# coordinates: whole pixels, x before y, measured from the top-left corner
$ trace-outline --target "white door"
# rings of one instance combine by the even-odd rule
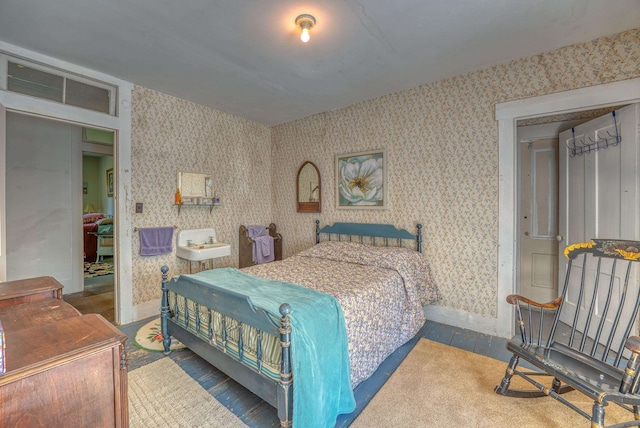
[[[603,116],[564,132],[560,134],[560,211],[558,240],[560,244],[559,259],[559,277],[563,280],[565,275],[567,262],[563,255],[564,247],[575,243],[588,241],[593,238],[614,239],[618,238],[635,240],[639,239],[638,228],[638,133],[637,128],[638,104],[617,110],[615,118],[610,114]],[[575,308],[581,303],[577,301],[577,284],[569,284],[569,289],[565,303]],[[583,269],[581,257],[573,263],[574,273],[580,273]],[[619,293],[618,287],[624,282],[624,278],[615,278],[615,293]],[[595,275],[595,267],[588,266],[586,275]],[[615,144],[616,127],[621,140],[619,144]],[[601,308],[596,306],[594,315],[601,315]],[[577,147],[577,153],[572,153],[572,147]],[[600,278],[608,283],[610,278]],[[587,310],[580,312],[586,316]],[[570,324],[571,320],[562,320]]]
[[[4,105],[0,104],[0,281],[6,281],[6,212],[5,208],[6,182],[5,166],[6,160],[6,110]]]
[[[558,171],[558,138],[535,140],[522,145],[520,152],[521,165],[520,230],[520,294],[538,302],[549,302],[558,296],[557,252],[558,248],[556,240],[557,231]]]
[[[4,213],[6,217],[7,279],[12,280],[48,275],[53,277],[64,285],[65,294],[82,291],[83,278],[81,213],[82,209],[81,151],[82,129],[77,125],[9,111],[7,118],[6,152],[5,161],[6,205]]]

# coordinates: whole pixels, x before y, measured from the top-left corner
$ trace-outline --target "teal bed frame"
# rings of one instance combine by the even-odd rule
[[[277,409],[277,413],[282,427],[291,427],[293,422],[293,398],[294,378],[291,368],[291,327],[289,315],[291,311],[290,305],[284,301],[280,307],[280,319],[276,323],[266,311],[253,305],[249,297],[193,278],[182,276],[168,279],[168,266],[162,266],[161,328],[165,355],[170,353],[171,336],[176,339],[214,366]],[[344,240],[365,242],[369,239],[372,245],[399,246],[406,240],[415,241],[416,250],[422,253],[422,226],[418,223],[416,235],[388,224],[338,223],[320,228],[320,221],[315,221],[316,243],[321,243],[321,235],[326,235],[327,240]],[[231,318],[241,325],[246,324],[258,331],[257,362],[250,365],[244,357],[242,332],[239,334],[238,349],[231,350],[223,339],[222,345],[215,340],[211,318],[201,319],[201,307],[205,307],[209,314],[213,311],[220,313],[224,319]],[[281,356],[281,363],[279,379],[275,380],[261,372],[261,351],[260,344],[264,334],[278,338]],[[187,327],[176,322],[175,309],[170,307],[169,296],[170,291],[196,303],[195,325],[189,330],[189,317],[187,313]],[[208,324],[209,337],[206,339],[192,330],[200,331],[202,323]],[[226,329],[222,337],[226,340]]]
[[[422,224],[416,224],[416,234],[412,234],[404,229],[398,229],[394,226],[389,224],[344,223],[337,223],[320,228],[320,221],[316,219],[316,244],[321,243],[321,234],[326,234],[329,241],[335,236],[340,241],[347,239],[352,242],[354,238],[363,244],[365,237],[370,237],[372,245],[376,245],[379,240],[383,240],[385,246],[389,246],[390,240],[401,247],[404,240],[416,240],[416,250],[422,254]]]

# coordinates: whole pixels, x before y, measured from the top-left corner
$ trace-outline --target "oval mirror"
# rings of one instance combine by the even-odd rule
[[[297,175],[297,185],[296,189],[297,205],[297,212],[316,213],[321,213],[321,183],[319,171],[315,165],[309,161],[305,161],[300,168]]]

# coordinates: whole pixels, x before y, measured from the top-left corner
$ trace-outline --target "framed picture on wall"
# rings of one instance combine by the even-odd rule
[[[113,197],[114,179],[113,172],[113,168],[110,168],[106,170],[106,180],[107,196],[109,197]]]
[[[387,182],[387,162],[386,149],[336,155],[336,208],[341,209],[387,209],[386,191]]]

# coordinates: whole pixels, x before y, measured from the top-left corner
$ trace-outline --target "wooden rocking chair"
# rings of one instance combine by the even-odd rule
[[[631,412],[630,421],[609,426],[614,427],[640,426],[640,383],[638,366],[640,362],[640,337],[631,336],[640,303],[640,290],[638,264],[640,257],[640,241],[594,240],[590,242],[572,245],[565,249],[564,254],[569,260],[562,295],[552,302],[541,304],[517,295],[509,295],[506,300],[515,306],[520,333],[506,343],[506,348],[513,353],[502,382],[495,388],[495,392],[504,396],[527,398],[551,396],[591,421],[591,427],[604,427],[605,406],[612,402]],[[591,415],[569,402],[562,394],[575,389],[594,400]],[[514,374],[528,381],[536,388],[527,391],[510,389],[510,381]],[[520,358],[538,368],[535,372],[521,371],[517,368]],[[551,388],[537,381],[535,376],[552,376]]]

